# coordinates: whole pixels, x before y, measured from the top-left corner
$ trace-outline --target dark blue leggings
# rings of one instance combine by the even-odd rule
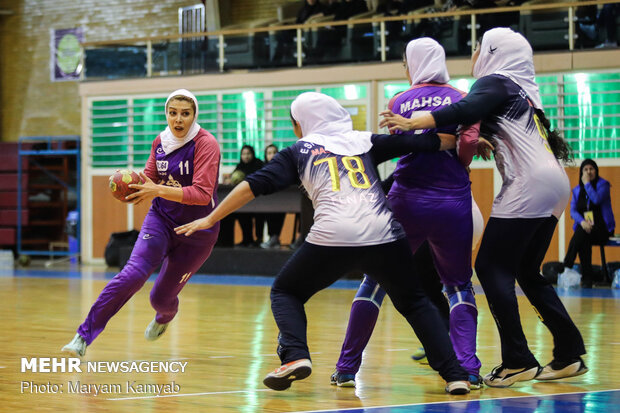
[[[424,294],[418,275],[412,272],[414,266],[412,253],[406,239],[402,238],[393,242],[370,246],[348,247],[319,246],[306,242],[302,245],[283,267],[275,279],[271,292],[271,301],[274,317],[280,331],[278,353],[283,363],[310,357],[306,337],[307,322],[304,305],[314,294],[330,285],[347,273],[354,271],[363,272],[381,284],[391,299],[395,307],[408,321],[426,350],[429,363],[446,381],[468,380],[468,373],[459,365],[442,318],[437,309]]]
[[[540,273],[541,265],[552,238],[557,221],[556,217],[540,218],[492,218],[487,223],[475,264],[476,272],[485,293],[491,311],[495,319],[501,340],[502,362],[505,368],[522,368],[534,365],[538,362],[529,349],[521,324],[515,289],[515,279],[554,338],[553,358],[557,360],[567,361],[586,353],[584,343],[579,331],[571,319],[553,287]]]

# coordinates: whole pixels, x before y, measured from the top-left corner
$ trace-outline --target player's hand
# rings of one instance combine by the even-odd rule
[[[188,236],[199,230],[209,229],[215,225],[215,222],[212,222],[210,215],[205,217],[195,220],[189,223],[175,228],[175,233],[178,235],[184,234]]]
[[[581,225],[585,232],[589,234],[590,233],[592,229],[592,225],[589,221],[585,220],[581,222]]]
[[[491,158],[491,153],[494,149],[494,147],[490,142],[485,139],[479,136],[477,150],[477,155],[481,156],[483,160],[490,160]]]
[[[155,184],[151,179],[142,172],[139,173],[139,174],[144,183],[142,184],[131,184],[127,186],[133,189],[137,189],[138,191],[132,194],[128,195],[125,199],[135,205],[137,205],[144,201],[150,201],[155,197],[159,196],[159,185]]]
[[[379,124],[380,127],[388,127],[389,131],[393,132],[397,130],[403,131],[405,132],[414,129],[411,124],[411,120],[401,116],[394,113],[390,110],[387,110],[380,113],[381,116],[383,116]]]

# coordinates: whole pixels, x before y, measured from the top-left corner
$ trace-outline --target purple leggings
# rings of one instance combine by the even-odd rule
[[[91,308],[88,315],[77,331],[84,339],[89,346],[102,331],[108,322],[135,293],[140,290],[149,277],[161,263],[161,269],[150,294],[151,305],[156,310],[156,322],[167,323],[173,319],[178,310],[178,295],[188,280],[208,258],[217,239],[219,227],[215,227],[210,231],[203,231],[196,237],[177,236],[167,221],[151,209],[147,214],[138,238],[128,262],[122,270],[108,282]]]

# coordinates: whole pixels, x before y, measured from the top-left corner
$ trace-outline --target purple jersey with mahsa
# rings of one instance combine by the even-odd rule
[[[469,175],[459,160],[455,149],[434,153],[425,153],[411,154],[404,156],[399,160],[394,173],[395,182],[390,192],[394,194],[407,194],[411,195],[413,190],[416,194],[429,197],[452,198],[461,198],[469,195],[470,191]],[[392,101],[391,111],[409,119],[414,111],[432,111],[440,109],[449,104],[457,102],[464,97],[464,93],[447,84],[418,84],[396,96]],[[457,124],[435,129],[436,132],[456,135]],[[428,131],[428,129],[419,131],[421,133]],[[399,131],[395,133],[403,133]]]

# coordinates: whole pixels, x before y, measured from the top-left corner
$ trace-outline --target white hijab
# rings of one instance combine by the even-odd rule
[[[445,52],[442,46],[435,40],[427,37],[412,40],[407,44],[406,51],[406,56],[409,74],[411,78],[412,86],[418,84],[430,82],[444,84],[450,80],[446,65],[446,61]]]
[[[324,146],[325,150],[335,154],[349,156],[362,154],[368,152],[372,146],[370,138],[373,133],[356,131],[352,129],[352,122],[349,112],[342,107],[334,98],[317,92],[306,92],[299,95],[293,102],[291,106],[291,115],[300,125],[304,136],[300,140]]]
[[[198,103],[196,98],[192,93],[185,89],[178,89],[170,94],[166,101],[165,107],[166,117],[167,115],[167,109],[169,101],[176,96],[184,96],[192,99],[196,108],[193,122],[189,129],[188,133],[182,138],[174,137],[168,125],[166,128],[160,135],[162,147],[166,155],[167,155],[183,146],[194,138],[198,133],[200,129],[200,125],[197,123],[198,113]]]
[[[494,28],[484,34],[480,47],[480,53],[478,59],[474,65],[473,72],[474,77],[478,78],[493,74],[498,74],[509,78],[524,90],[535,107],[539,109],[543,108],[538,86],[535,81],[535,71],[533,61],[533,51],[527,40],[520,34],[509,28]]]

